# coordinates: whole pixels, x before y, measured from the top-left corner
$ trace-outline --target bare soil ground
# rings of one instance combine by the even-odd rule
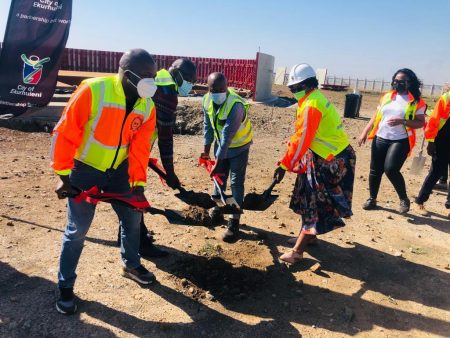
[[[427,204],[431,217],[420,216],[413,210],[405,216],[397,214],[398,200],[390,183],[383,178],[379,211],[364,212],[360,206],[368,196],[369,145],[357,149],[356,139],[377,104],[378,96],[364,95],[361,119],[344,120],[345,127],[357,152],[357,171],[354,195],[354,216],[343,228],[322,236],[318,246],[309,248],[304,261],[292,267],[278,262],[279,255],[289,249],[285,241],[299,231],[299,217],[287,208],[295,177],[289,174],[275,189],[280,198],[265,212],[244,212],[242,239],[233,245],[220,242],[223,227],[193,226],[169,224],[163,216],[145,215],[147,225],[153,230],[157,243],[170,251],[170,257],[142,262],[157,275],[158,283],[145,289],[120,276],[120,255],[115,243],[117,235],[117,220],[109,205],[99,204],[77,271],[76,293],[80,300],[78,314],[70,317],[60,316],[54,309],[57,267],[66,214],[65,202],[57,200],[53,191],[56,179],[49,167],[50,135],[42,133],[29,133],[0,129],[0,337],[305,337],[450,337],[450,286],[449,263],[450,224],[444,206],[445,192],[435,191]],[[246,184],[246,192],[262,192],[270,183],[273,170],[284,150],[284,142],[292,131],[296,111],[292,109],[253,105],[251,111],[255,132]],[[211,184],[203,169],[197,166],[197,159],[202,147],[202,138],[198,135],[175,137],[176,171],[187,189],[209,193]],[[187,207],[150,172],[147,195],[153,206],[182,210]],[[411,198],[417,193],[425,175],[415,177],[409,173],[410,158],[403,169]],[[201,121],[200,103],[187,102],[191,115],[180,115],[184,122]],[[324,92],[342,113],[345,93]]]

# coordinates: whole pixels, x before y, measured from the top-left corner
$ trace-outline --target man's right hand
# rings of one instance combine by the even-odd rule
[[[200,154],[200,159],[207,160],[211,160],[209,153],[206,153],[204,152]]]
[[[72,190],[70,180],[68,175],[62,176],[61,174],[59,177],[59,180],[56,187],[55,192],[57,195],[59,199],[63,199],[67,197],[68,194],[72,192]]]

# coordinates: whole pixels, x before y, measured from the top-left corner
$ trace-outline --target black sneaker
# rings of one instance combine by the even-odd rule
[[[235,243],[239,236],[239,220],[237,219],[229,219],[227,223],[227,229],[222,236],[222,240],[225,242],[230,243]]]
[[[60,313],[65,315],[69,315],[74,314],[77,310],[77,306],[75,301],[75,297],[73,292],[73,288],[59,288],[60,292],[60,296],[56,303],[56,310]]]
[[[224,218],[222,212],[218,209],[213,209],[210,216],[211,216],[211,224],[214,225],[212,226],[221,224],[224,220]]]
[[[156,281],[154,274],[147,270],[144,266],[140,265],[140,266],[134,269],[132,269],[125,267],[123,269],[122,275],[127,278],[131,279],[141,284],[146,285],[151,284]]]
[[[410,200],[407,198],[400,200],[399,212],[400,214],[404,214],[408,212],[410,209]]]
[[[164,257],[168,256],[168,252],[159,248],[153,244],[151,240],[147,239],[143,240],[142,239],[140,245],[139,254],[144,258],[157,258]]]
[[[445,204],[445,208],[448,209],[450,209],[450,200],[447,200]]]
[[[372,198],[370,198],[363,204],[362,208],[365,210],[372,210],[376,208],[377,206],[377,204],[376,199]]]

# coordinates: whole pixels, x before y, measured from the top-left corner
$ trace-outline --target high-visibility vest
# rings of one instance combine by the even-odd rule
[[[398,94],[397,91],[390,91],[381,97],[380,104],[377,108],[374,124],[372,129],[368,135],[368,139],[373,139],[376,135],[383,115],[382,108],[393,101]],[[414,98],[412,94],[408,92],[408,103],[405,110],[405,120],[414,120],[417,111],[422,108],[426,106],[422,98],[417,102]],[[407,132],[410,148],[408,156],[410,155],[415,144],[416,140],[416,134],[415,129],[405,126]]]
[[[156,74],[155,81],[155,85],[160,86],[166,86],[173,85],[177,88],[178,87],[172,76],[169,71],[168,71],[165,69],[160,69]]]
[[[126,101],[122,85],[118,76],[105,77],[89,79],[82,82],[77,92],[75,92],[60,120],[55,128],[52,143],[52,149],[53,167],[58,174],[63,175],[69,174],[72,168],[64,168],[65,164],[59,163],[57,159],[65,157],[61,152],[67,151],[67,146],[58,146],[59,132],[74,143],[79,145],[76,149],[74,158],[103,172],[110,168],[115,169],[132,154],[129,163],[130,184],[135,185],[145,185],[147,164],[150,148],[150,137],[155,128],[156,113],[153,101],[149,99],[138,99],[132,111],[126,117]],[[82,134],[70,119],[74,114],[86,115]],[[88,89],[90,100],[82,103],[77,103],[77,95]],[[145,125],[145,137],[140,136],[143,132],[139,130],[151,119],[152,125]],[[68,111],[72,115],[67,117]],[[61,145],[65,144],[62,140]]]
[[[288,148],[280,162],[280,166],[284,169],[294,172],[299,172],[299,165],[304,155],[309,149],[319,156],[326,160],[330,160],[343,151],[349,144],[347,136],[343,128],[340,117],[334,106],[328,100],[318,89],[314,89],[305,96],[298,100],[297,114],[295,124],[296,132],[292,135],[288,144]]]
[[[217,111],[214,111],[214,106],[209,92],[204,96],[202,105],[204,110],[208,115],[211,125],[214,130],[215,141],[220,144],[220,139],[225,122],[235,103],[241,103],[244,107],[245,115],[238,130],[235,134],[231,141],[230,148],[235,148],[243,146],[251,142],[253,137],[252,132],[252,126],[248,114],[249,105],[247,102],[231,89],[228,89],[228,93],[226,101],[221,105]]]
[[[297,116],[308,110],[310,107],[318,110],[322,113],[322,117],[319,126],[313,139],[309,147],[313,152],[325,159],[330,160],[349,145],[349,141],[345,132],[339,115],[335,108],[319,90],[314,90],[301,104],[299,99],[299,105],[297,109]]]
[[[437,102],[435,107],[429,116],[429,119],[426,125],[424,133],[425,137],[428,142],[434,142],[435,139],[438,133],[446,123],[449,117],[450,113],[450,90],[441,96]]]

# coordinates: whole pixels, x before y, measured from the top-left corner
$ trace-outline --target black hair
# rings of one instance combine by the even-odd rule
[[[301,82],[302,84],[303,85],[308,87],[309,88],[318,88],[319,83],[316,77],[311,77]]]
[[[119,62],[119,67],[123,69],[124,70],[128,70],[137,64],[138,64],[146,63],[155,64],[155,62],[153,58],[146,50],[140,49],[131,49],[123,54]]]
[[[406,68],[404,68],[396,71],[392,78],[391,86],[393,83],[397,74],[401,73],[405,74],[408,78],[409,87],[408,90],[413,95],[415,103],[419,101],[421,97],[421,93],[420,88],[422,86],[422,82],[418,79],[417,75],[410,69]]]

